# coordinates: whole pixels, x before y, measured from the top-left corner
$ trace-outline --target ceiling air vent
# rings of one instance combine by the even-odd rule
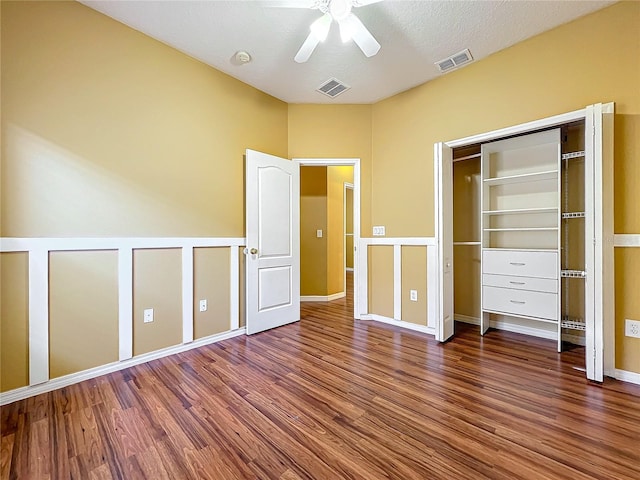
[[[334,98],[345,91],[351,88],[335,78],[331,78],[318,87],[317,91],[332,98]]]
[[[442,60],[435,63],[441,72],[443,73],[448,71],[459,67],[473,60],[473,58],[469,50],[467,49],[462,51]]]

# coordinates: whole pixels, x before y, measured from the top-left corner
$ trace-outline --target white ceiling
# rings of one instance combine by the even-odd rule
[[[383,47],[375,57],[366,58],[353,42],[342,44],[337,26],[333,23],[328,39],[318,46],[307,63],[299,64],[292,59],[308,34],[310,24],[321,15],[319,11],[306,8],[275,8],[275,1],[216,1],[140,0],[134,1],[80,0],[84,4],[171,46],[209,65],[288,103],[372,103],[428,81],[441,75],[434,63],[468,47],[476,61],[516,43],[613,3],[609,1],[559,0],[541,1],[491,1],[387,0],[353,10]],[[332,100],[314,90],[333,76],[352,88]],[[238,50],[248,51],[254,59],[250,64],[238,65],[233,58]],[[304,6],[314,0],[298,0]]]

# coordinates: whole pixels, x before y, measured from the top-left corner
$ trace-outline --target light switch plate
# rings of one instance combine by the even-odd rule
[[[322,229],[318,229],[316,232],[317,239],[318,238],[322,238],[323,236],[323,231]]]
[[[207,311],[208,307],[208,303],[206,299],[202,299],[199,303],[199,310],[200,312],[204,312]]]
[[[385,226],[373,226],[373,236],[385,236]]]
[[[416,302],[417,302],[418,298],[418,294],[417,290],[410,290],[410,300]]]
[[[149,323],[154,321],[154,311],[151,307],[150,309],[144,309],[143,314],[143,322],[145,323]]]

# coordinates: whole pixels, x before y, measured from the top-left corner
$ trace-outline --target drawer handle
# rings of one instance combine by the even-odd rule
[[[510,300],[511,303],[518,304],[524,304],[527,302],[523,301]]]
[[[511,284],[518,285],[525,285],[525,282],[510,281],[509,283]]]
[[[517,266],[523,266],[527,263],[521,262],[510,262],[510,265]]]

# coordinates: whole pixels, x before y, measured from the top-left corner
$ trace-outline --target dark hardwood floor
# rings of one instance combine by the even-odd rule
[[[424,335],[371,322],[353,322],[350,298],[326,304],[303,304],[301,322],[249,337],[239,337],[118,372],[2,407],[1,476],[5,478],[98,479],[246,479],[483,479],[640,479],[640,387],[609,380],[600,386],[589,384],[574,366],[582,364],[582,349],[556,354],[553,342],[494,330],[481,339],[475,327],[462,326],[454,340],[443,345]]]

